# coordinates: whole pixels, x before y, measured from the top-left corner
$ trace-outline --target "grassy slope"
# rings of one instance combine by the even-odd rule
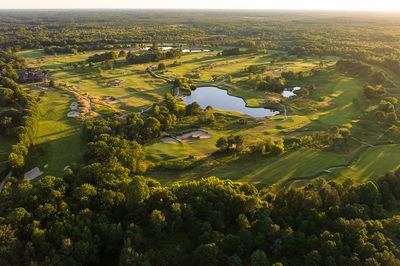
[[[297,151],[287,153],[281,156],[267,157],[263,157],[258,155],[254,156],[247,156],[237,160],[230,158],[230,161],[220,161],[216,162],[211,158],[205,161],[200,165],[183,172],[173,171],[154,172],[149,174],[152,177],[156,178],[165,183],[187,180],[193,178],[200,178],[214,175],[219,177],[243,182],[260,183],[268,185],[280,184],[291,178],[307,177],[315,174],[323,169],[336,165],[346,163],[349,157],[339,154],[311,149],[302,149]]]
[[[362,153],[358,161],[350,167],[339,171],[336,171],[336,175],[340,177],[340,179],[351,178],[356,181],[363,182],[367,180],[373,180],[383,175],[389,171],[394,170],[399,167],[400,163],[400,144],[394,144],[390,145],[385,145],[373,147]]]
[[[69,106],[74,99],[70,94],[57,90],[52,89],[45,92],[45,95],[40,97],[39,107],[41,118],[38,125],[38,132],[34,142],[34,146],[28,160],[27,166],[27,170],[37,166],[48,175],[59,175],[63,173],[63,169],[66,165],[82,161],[82,155],[85,149],[85,145],[81,135],[81,127],[80,123],[73,119],[67,118],[66,114],[70,111]],[[42,168],[45,164],[49,165],[47,169]]]

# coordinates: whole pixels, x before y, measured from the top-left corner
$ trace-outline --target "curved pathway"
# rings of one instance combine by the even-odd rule
[[[7,175],[0,183],[0,190],[1,192],[3,188],[6,181],[11,177],[12,173],[12,171],[10,171]]]
[[[152,76],[155,78],[161,79],[168,82],[172,82],[172,80],[166,77],[161,76],[157,74],[154,72],[153,71],[151,66],[150,66],[146,68],[147,72]]]

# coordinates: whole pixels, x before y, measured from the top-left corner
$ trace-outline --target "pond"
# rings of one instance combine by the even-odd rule
[[[282,92],[282,96],[286,98],[289,98],[295,96],[297,95],[293,92],[300,90],[302,88],[298,87],[295,87],[291,89],[286,89]]]
[[[228,111],[235,111],[243,113],[252,117],[258,118],[262,117],[279,115],[279,112],[274,110],[263,108],[256,108],[246,107],[246,103],[242,98],[229,95],[227,91],[216,87],[200,87],[195,90],[191,92],[191,95],[183,97],[183,101],[187,104],[192,104],[190,103],[196,102],[203,108],[210,106],[217,109]]]

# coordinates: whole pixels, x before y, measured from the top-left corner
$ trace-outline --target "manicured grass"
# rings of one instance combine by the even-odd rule
[[[51,56],[45,55],[38,57],[28,57],[27,63],[31,66],[38,66],[51,71],[50,78],[62,83],[72,84],[79,87],[79,91],[83,93],[87,93],[92,96],[113,96],[120,100],[120,103],[115,106],[130,111],[138,111],[156,102],[160,101],[165,93],[170,91],[170,86],[161,80],[153,78],[145,71],[147,67],[157,63],[133,65],[126,65],[121,58],[116,60],[118,64],[115,64],[114,69],[104,71],[100,74],[98,70],[99,64],[95,64],[95,66],[75,69],[72,64],[83,62],[90,56],[96,53],[101,53],[105,51],[96,51],[92,52],[80,53],[75,55],[69,54],[65,55]],[[200,54],[184,54],[180,60],[194,60],[205,56],[210,53]],[[108,85],[108,81],[119,78],[123,80],[124,84],[120,87],[116,88]],[[174,60],[163,60],[167,64],[172,64]],[[31,50],[28,54],[33,54],[38,53],[38,50]]]
[[[228,90],[230,94],[244,98],[248,106],[258,107],[267,105],[269,99],[265,93],[256,89],[253,82],[247,82],[248,74],[246,68],[251,65],[266,65],[265,75],[277,76],[283,71],[307,72],[314,68],[320,69],[320,73],[292,86],[306,86],[314,83],[316,90],[307,98],[294,97],[285,101],[288,111],[288,118],[284,120],[282,115],[259,120],[255,120],[245,125],[238,125],[235,121],[246,116],[231,112],[221,112],[218,121],[215,125],[201,127],[211,134],[211,138],[183,144],[168,144],[156,140],[146,145],[147,159],[156,163],[168,160],[185,159],[191,154],[200,160],[193,168],[182,171],[172,171],[150,172],[149,176],[155,177],[164,183],[213,175],[245,182],[280,185],[292,178],[310,177],[329,167],[350,162],[352,153],[342,154],[305,148],[274,157],[248,156],[238,159],[231,157],[216,159],[211,155],[217,150],[215,143],[219,137],[240,134],[246,137],[246,145],[256,144],[269,136],[287,136],[309,134],[316,130],[327,129],[332,126],[355,128],[354,133],[361,139],[373,140],[376,134],[369,136],[359,135],[366,129],[358,124],[361,109],[353,105],[353,99],[363,99],[362,90],[364,81],[346,76],[338,72],[332,66],[338,58],[332,57],[315,58],[311,57],[303,58],[290,57],[285,54],[246,54],[228,57],[216,57],[216,51],[208,53],[186,54],[179,59],[163,60],[167,68],[161,75],[171,77],[188,75],[193,71],[198,71],[200,78],[196,79],[197,84],[208,83],[214,75],[230,75],[234,78],[231,83],[226,81],[209,83]],[[161,100],[164,94],[170,90],[170,85],[163,81],[152,77],[145,71],[148,66],[155,66],[159,63],[132,65],[125,64],[123,59],[118,59],[114,69],[98,72],[99,65],[75,69],[71,64],[85,61],[89,56],[103,51],[88,52],[75,55],[46,56],[41,49],[21,52],[31,66],[40,66],[51,71],[51,78],[63,83],[75,85],[80,92],[95,96],[113,96],[121,101],[114,105],[122,110],[138,111]],[[70,102],[74,100],[73,96],[65,92],[53,90],[48,90],[40,103],[42,119],[39,123],[39,132],[29,162],[29,167],[50,165],[45,174],[60,174],[65,165],[81,161],[85,147],[80,133],[81,125],[74,120],[66,118]],[[400,164],[400,160],[395,159],[400,149],[395,145],[368,149],[361,155],[360,160],[348,169],[337,170],[332,176],[353,176],[357,180],[373,178]],[[125,81],[121,87],[109,87],[108,81],[119,78]],[[174,133],[186,130],[188,125],[175,128]],[[321,70],[318,66],[321,60],[326,63]],[[173,61],[179,61],[180,65],[172,66]]]
[[[348,168],[335,172],[341,178],[339,179],[350,178],[358,182],[364,182],[368,180],[374,180],[379,177],[392,170],[397,169],[400,165],[400,144],[393,144],[391,145],[385,145],[373,147],[370,148],[363,153],[361,155],[359,159],[355,164]]]
[[[26,50],[16,53],[20,56],[24,57],[24,58],[29,60],[44,56],[45,54],[43,50],[44,49],[32,49],[30,50]]]
[[[233,159],[225,161],[216,161],[212,158],[204,160],[202,164],[193,168],[183,172],[175,171],[150,172],[148,176],[156,178],[162,182],[167,183],[211,176],[217,176],[221,178],[243,182],[260,183],[267,185],[278,185],[283,183],[287,180],[293,178],[308,177],[314,175],[323,170],[336,165],[346,163],[349,158],[341,154],[311,149],[300,149],[300,150],[289,152],[281,156],[265,157],[258,155],[250,156],[246,156],[237,160]]]
[[[148,155],[148,159],[155,161],[167,160],[180,158],[184,158],[190,155],[197,157],[204,157],[216,151],[217,149],[215,145],[216,141],[219,137],[224,136],[229,134],[229,130],[213,130],[208,128],[206,129],[202,128],[205,130],[211,135],[211,139],[203,139],[188,143],[177,144],[165,143],[159,140],[154,141],[148,145],[146,145],[146,151]]]
[[[67,114],[70,110],[69,105],[74,99],[72,95],[66,92],[54,89],[49,89],[40,99],[39,108],[41,117],[38,126],[38,132],[34,141],[34,145],[30,154],[29,153],[26,169],[29,170],[34,167],[38,166],[47,175],[61,175],[65,166],[82,161],[82,155],[85,150],[85,143],[81,135],[81,123],[71,118],[67,118]],[[48,169],[42,167],[48,163]]]
[[[319,122],[328,125],[343,125],[352,121],[356,119],[356,117],[359,113],[359,110],[353,106],[352,99],[362,99],[363,95],[363,83],[359,80],[352,78],[347,77],[340,75],[336,75],[337,82],[332,83],[328,83],[325,90],[320,94],[325,94],[325,100],[331,101],[332,107],[324,112],[319,113]]]

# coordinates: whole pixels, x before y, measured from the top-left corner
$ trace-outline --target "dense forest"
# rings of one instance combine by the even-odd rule
[[[0,51],[0,69],[1,73],[0,78],[0,105],[6,109],[1,111],[0,112],[0,135],[15,139],[16,143],[12,148],[9,158],[11,168],[17,169],[23,167],[25,163],[25,158],[36,132],[38,114],[36,100],[27,93],[17,84],[18,78],[18,71],[22,70],[24,66],[24,60],[10,51]]]
[[[0,195],[1,217],[1,242],[0,259],[2,265],[27,265],[34,262],[44,265],[75,265],[79,264],[124,265],[370,265],[399,265],[397,244],[395,240],[399,235],[399,216],[387,216],[388,211],[396,209],[400,198],[400,170],[378,179],[377,185],[371,182],[357,185],[348,180],[342,183],[316,180],[304,188],[283,190],[275,194],[267,189],[256,189],[253,185],[236,183],[212,177],[196,181],[185,182],[167,187],[161,186],[156,180],[130,175],[130,170],[124,167],[115,156],[113,162],[94,162],[79,169],[71,169],[61,178],[48,176],[35,182],[11,180]]]
[[[394,15],[385,15],[375,14],[371,16],[360,14],[354,14],[351,18],[341,19],[340,15],[325,13],[314,14],[312,18],[306,13],[297,13],[293,16],[286,13],[251,12],[239,11],[230,12],[220,11],[211,11],[207,13],[192,11],[134,11],[80,11],[72,12],[66,11],[50,12],[40,11],[33,13],[25,11],[2,12],[1,26],[4,30],[2,34],[1,46],[17,49],[37,48],[46,47],[49,53],[58,52],[62,53],[80,51],[123,47],[139,45],[145,42],[169,42],[186,44],[233,45],[244,47],[268,48],[273,49],[284,48],[294,54],[302,55],[309,54],[349,56],[371,60],[383,60],[388,67],[396,68],[397,64],[395,60],[399,56],[398,35],[398,18]],[[388,26],[387,21],[393,22]],[[303,35],[306,28],[306,36]],[[279,26],[284,23],[285,27]],[[202,19],[207,16],[207,20]]]

